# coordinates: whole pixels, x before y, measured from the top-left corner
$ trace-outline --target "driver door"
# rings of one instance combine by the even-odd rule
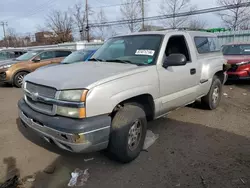
[[[163,62],[167,56],[173,54],[179,53],[185,55],[187,59],[187,64],[182,66],[170,66],[165,69],[162,65],[158,66],[158,70],[160,86],[160,95],[162,106],[162,115],[170,111],[186,104],[193,101],[196,97],[195,92],[196,94],[196,87],[198,84],[197,80],[196,65],[196,61],[191,59],[191,57],[186,38],[184,35],[174,35],[167,39],[165,52]]]

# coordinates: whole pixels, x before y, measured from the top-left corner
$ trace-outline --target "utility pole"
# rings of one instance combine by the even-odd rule
[[[87,33],[87,41],[90,42],[89,35],[89,26],[88,13],[88,0],[85,0],[85,4],[86,2],[85,7],[86,21],[86,29],[85,29]]]
[[[145,12],[144,7],[144,0],[141,0],[141,5],[142,19],[142,30],[146,29],[145,28],[144,21],[145,14],[144,16],[144,10]]]
[[[0,24],[3,28],[4,39],[5,43],[5,47],[7,48],[6,35],[5,26],[7,26],[7,22],[3,22],[3,20]]]

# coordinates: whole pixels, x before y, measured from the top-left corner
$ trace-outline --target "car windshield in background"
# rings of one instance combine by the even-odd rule
[[[76,51],[72,53],[64,59],[61,63],[64,64],[68,64],[78,62],[85,61],[91,54],[92,53],[94,52],[92,51],[82,50],[80,51]]]
[[[27,61],[34,57],[39,53],[35,51],[30,51],[22,55],[15,59],[18,61]]]
[[[9,59],[14,57],[14,54],[10,54],[12,53],[2,51],[2,53],[0,50],[0,60],[4,60]]]
[[[130,36],[126,36],[116,37],[110,39],[102,45],[92,57],[90,60],[97,61],[107,61],[117,63],[128,63],[140,65],[152,65],[156,63],[155,61],[156,61],[163,37],[163,35],[134,35]]]
[[[223,54],[226,55],[250,55],[250,44],[240,44],[238,45],[225,45],[222,50]]]

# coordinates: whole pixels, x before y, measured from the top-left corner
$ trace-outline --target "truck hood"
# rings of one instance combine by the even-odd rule
[[[246,62],[250,61],[250,55],[226,55],[224,56],[228,63],[229,64],[234,64],[242,62]]]
[[[61,64],[50,64],[43,66],[38,68],[37,70],[36,68],[36,71],[46,68],[54,66],[59,66]]]
[[[112,63],[106,62],[84,62],[80,63],[67,64],[57,66],[45,67],[47,68],[37,70],[27,75],[24,80],[27,81],[38,84],[53,87],[58,90],[71,89],[75,89],[88,88],[88,86],[97,82],[100,83],[101,80],[105,79],[106,82],[108,77],[116,76],[116,78],[118,74],[127,72],[132,71],[131,74],[133,74],[133,70],[136,70],[142,68],[138,66],[130,64]],[[125,75],[120,75],[123,76]]]
[[[4,60],[0,61],[0,66],[14,64],[16,63],[19,62],[14,59],[7,59],[9,60]]]

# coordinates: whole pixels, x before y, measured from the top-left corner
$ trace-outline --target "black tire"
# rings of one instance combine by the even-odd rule
[[[211,110],[216,109],[219,105],[221,99],[222,93],[222,84],[220,80],[217,76],[214,76],[212,84],[208,94],[205,96],[201,98],[201,101],[203,105],[207,108]],[[218,88],[218,97],[216,101],[213,97],[213,95],[214,93],[216,88]]]
[[[147,129],[147,123],[146,116],[145,112],[141,106],[137,104],[127,104],[117,112],[112,121],[112,126],[109,145],[108,149],[111,157],[116,160],[123,163],[127,163],[132,161],[133,160],[138,156],[143,148],[145,138]],[[134,136],[133,128],[136,124],[137,126],[137,127],[141,127],[141,132],[136,145],[135,143],[134,145],[134,149],[132,142],[131,144],[127,143],[132,140],[135,138],[129,135],[131,135],[131,132]],[[138,121],[140,124],[140,126],[138,126]],[[132,137],[134,138],[132,139],[130,138]]]
[[[21,88],[22,87],[22,83],[23,79],[28,73],[26,72],[18,72],[14,77],[13,81],[13,85],[18,88]],[[22,81],[21,79],[22,77]]]

